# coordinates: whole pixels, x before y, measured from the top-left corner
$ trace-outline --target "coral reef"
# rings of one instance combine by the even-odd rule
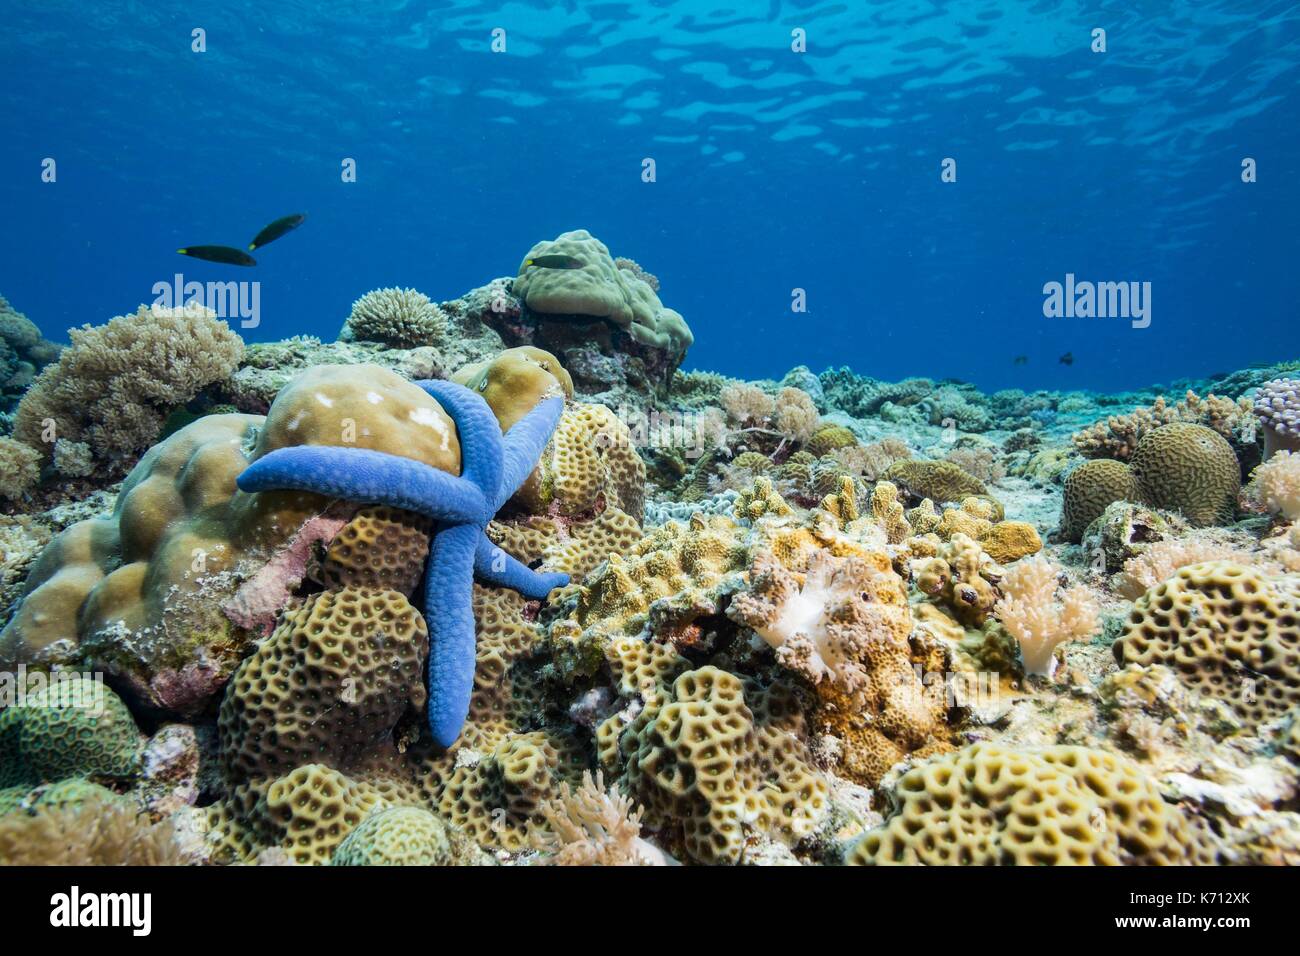
[[[959,380],[878,381],[842,368],[751,381],[680,367],[692,334],[659,297],[660,280],[581,230],[535,246],[518,270],[441,304],[407,288],[361,295],[336,342],[301,337],[246,346],[208,313],[144,311],[76,332],[62,355],[0,299],[0,359],[11,374],[0,397],[19,412],[0,442],[0,676],[26,674],[25,696],[0,698],[0,862],[370,865],[976,864],[1300,863],[1300,657],[1300,453],[1290,448],[1297,387],[1279,366],[1123,394],[1009,390],[987,395]]]

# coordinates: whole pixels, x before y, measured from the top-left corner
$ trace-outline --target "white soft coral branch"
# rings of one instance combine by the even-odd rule
[[[1099,607],[1087,588],[1078,585],[1065,588],[1057,599],[1059,569],[1042,557],[1021,560],[1008,570],[1002,582],[1003,597],[995,607],[995,614],[1006,629],[1019,643],[1026,673],[1050,677],[1055,667],[1055,649],[1063,643],[1084,638],[1092,634],[1098,626]]]

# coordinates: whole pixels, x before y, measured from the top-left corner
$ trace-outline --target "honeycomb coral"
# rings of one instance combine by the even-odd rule
[[[435,343],[442,338],[446,330],[446,317],[428,297],[414,289],[385,288],[370,291],[355,301],[340,337],[345,341],[359,340],[379,342],[400,348],[412,348]]]
[[[822,777],[809,767],[807,750],[797,734],[781,726],[778,714],[759,715],[748,706],[746,690],[739,677],[711,666],[684,673],[645,704],[641,712],[617,734],[617,748],[606,752],[624,790],[644,805],[649,823],[679,832],[687,856],[702,863],[739,863],[764,838],[793,843],[813,832],[828,808],[827,786]]]
[[[1212,863],[1197,830],[1178,808],[1164,802],[1155,784],[1126,758],[1077,746],[1057,746],[1035,751],[1015,751],[980,743],[951,755],[937,757],[903,774],[892,796],[897,809],[882,826],[869,832],[848,853],[848,863],[862,865],[897,864],[950,865],[1095,865]]]
[[[969,496],[987,495],[987,489],[983,483],[967,473],[954,463],[948,461],[910,460],[895,461],[885,472],[883,478],[898,485],[916,498],[927,498],[936,503],[959,502]]]
[[[1070,473],[1064,484],[1060,526],[1063,537],[1072,542],[1080,541],[1087,527],[1104,513],[1109,505],[1117,501],[1136,501],[1139,497],[1137,483],[1129,466],[1123,462],[1109,459],[1096,459],[1082,464]]]
[[[86,677],[65,675],[37,690],[26,693],[22,699],[0,712],[0,787],[58,781],[73,777],[91,777],[103,779],[129,779],[139,772],[142,736],[119,696],[101,682]]]
[[[315,576],[327,589],[351,586],[394,590],[410,596],[419,582],[429,549],[432,521],[415,513],[385,506],[361,508],[330,543]]]
[[[556,240],[539,242],[529,250],[514,282],[514,291],[532,312],[566,316],[588,316],[606,319],[629,334],[636,342],[682,355],[693,342],[693,336],[680,314],[663,306],[651,286],[631,272],[617,267],[606,246],[584,229],[561,234]],[[527,260],[546,255],[565,255],[577,260],[581,265],[574,269],[541,268],[527,265]]]
[[[1277,717],[1300,701],[1300,575],[1269,576],[1265,571],[1225,561],[1186,566],[1138,599],[1113,650],[1120,664],[1167,664],[1185,683],[1201,693],[1228,703],[1242,718],[1253,723]]]
[[[428,639],[425,621],[399,592],[351,587],[312,595],[300,608],[284,615],[277,629],[240,666],[229,683],[220,711],[219,726],[223,759],[233,778],[272,778],[304,763],[317,762],[346,769],[387,742],[396,723],[408,710],[418,713],[425,703],[423,668]]]
[[[446,826],[433,814],[426,810],[414,807],[393,807],[372,813],[348,834],[333,853],[331,864],[337,866],[437,866],[451,864],[453,852]]]
[[[1195,526],[1205,526],[1232,519],[1241,482],[1240,465],[1228,442],[1211,429],[1191,423],[1175,423],[1155,429],[1140,441],[1131,461],[1132,472],[1143,500],[1153,507],[1181,512]]]
[[[267,825],[277,835],[274,844],[286,848],[294,862],[302,865],[326,865],[345,838],[375,809],[383,806],[383,800],[374,790],[357,784],[339,772],[319,764],[308,764],[292,771],[270,785],[259,810]]]

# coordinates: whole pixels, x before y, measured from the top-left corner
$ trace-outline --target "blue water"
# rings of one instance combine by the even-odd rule
[[[262,284],[261,326],[241,333],[252,341],[304,333],[333,338],[356,297],[377,285],[413,285],[439,301],[514,271],[533,242],[583,227],[661,278],[663,302],[684,314],[697,338],[685,364],[751,378],[844,363],[881,378],[957,376],[985,387],[1120,388],[1300,356],[1296,225],[1300,217],[1300,7],[1293,3],[847,2],[424,3],[408,2],[3,3],[0,99],[0,291],[52,336],[135,309],[159,281],[257,278]],[[1137,330],[1125,319],[1045,319],[1042,286],[1069,273],[1091,280],[1152,282],[1152,325]],[[299,231],[260,252],[256,273],[177,257],[178,245],[245,244],[266,221],[302,209],[311,217]],[[41,159],[57,160],[57,182],[41,183]],[[791,313],[792,289],[806,289],[808,312]],[[1257,161],[1258,182],[1242,183],[1242,158]],[[207,53],[190,51],[194,27],[206,29]],[[340,181],[343,158],[357,160],[357,182]],[[957,182],[940,182],[944,158],[957,160]],[[807,30],[807,53],[791,52],[793,29]],[[1107,52],[1091,51],[1094,27],[1107,29]],[[505,29],[506,53],[491,52],[491,30]],[[656,160],[657,182],[640,181],[645,157]]]

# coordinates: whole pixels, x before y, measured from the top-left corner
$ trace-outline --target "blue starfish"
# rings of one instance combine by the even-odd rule
[[[485,583],[510,588],[533,600],[569,582],[568,574],[534,572],[491,542],[485,534],[487,524],[532,472],[564,409],[563,397],[546,398],[502,436],[498,422],[486,402],[472,390],[449,381],[416,382],[445,409],[457,426],[461,448],[462,473],[459,477],[415,460],[372,450],[332,446],[295,446],[270,452],[247,467],[236,479],[241,491],[300,490],[361,503],[389,505],[423,515],[437,521],[425,569],[424,600],[430,643],[428,666],[428,722],[434,740],[445,748],[458,737],[468,711],[473,684],[476,638],[471,585],[475,577]]]

